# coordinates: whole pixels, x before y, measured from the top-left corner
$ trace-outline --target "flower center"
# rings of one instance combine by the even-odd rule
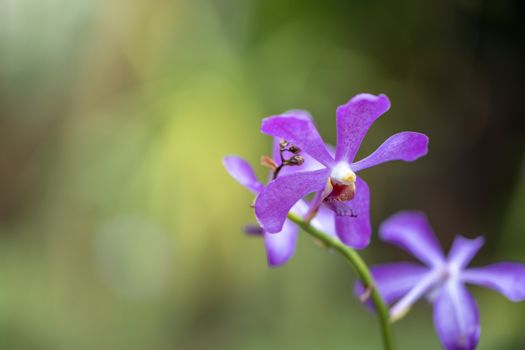
[[[356,188],[355,184],[356,180],[356,175],[351,169],[348,163],[344,162],[339,162],[332,170],[329,183],[327,184],[329,191],[327,197],[328,200],[343,201],[347,201],[352,200],[355,196],[355,192]]]
[[[452,279],[458,278],[457,277],[458,272],[451,269],[448,265],[444,265],[439,267],[434,268],[434,273],[436,277],[436,280],[434,284],[427,293],[427,297],[430,301],[434,301],[437,297],[441,288],[449,281]]]
[[[444,269],[438,268],[430,271],[423,277],[398,301],[390,308],[390,318],[392,322],[396,321],[405,316],[415,302],[427,294],[432,299],[434,299],[438,292],[441,285],[447,281],[448,277],[448,271]]]

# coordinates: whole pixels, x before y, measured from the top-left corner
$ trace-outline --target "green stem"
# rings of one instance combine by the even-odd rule
[[[392,332],[389,317],[389,310],[383,299],[375,287],[373,278],[366,264],[355,250],[345,245],[335,238],[315,228],[305,221],[299,216],[289,212],[288,218],[294,222],[306,232],[323,243],[327,246],[335,249],[345,257],[355,269],[361,281],[367,290],[370,291],[370,296],[377,312],[380,324],[383,340],[384,350],[393,350]]]

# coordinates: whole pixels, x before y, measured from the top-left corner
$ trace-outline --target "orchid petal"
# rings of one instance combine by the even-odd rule
[[[330,170],[328,169],[315,170],[317,171],[296,173],[280,176],[268,184],[263,190],[257,198],[255,204],[255,213],[261,226],[267,231],[271,233],[276,233],[281,230],[288,213],[295,203],[296,203],[307,194],[321,190],[325,186]]]
[[[228,156],[223,159],[223,163],[226,169],[231,176],[238,182],[243,186],[247,188],[254,193],[258,193],[263,189],[263,184],[258,181],[254,172],[250,164],[245,160],[239,157],[235,156]]]
[[[410,253],[421,261],[428,265],[433,266],[441,265],[445,260],[444,256],[439,244],[425,215],[420,212],[410,211],[406,211],[395,214],[381,224],[379,231],[381,239],[387,242],[395,245],[405,250]]]
[[[307,153],[305,152],[300,152],[299,155],[303,158],[304,162],[300,165],[286,166],[282,167],[279,173],[279,177],[287,174],[301,172],[317,170],[325,168],[325,166],[319,162]],[[272,149],[272,156],[273,160],[277,162],[277,164],[281,164],[280,155],[280,144],[281,138],[276,137],[273,142]],[[289,152],[284,151],[285,158],[291,157],[293,154]],[[273,173],[272,171],[269,178],[273,177]]]
[[[357,172],[370,167],[383,163],[396,160],[400,160],[408,162],[414,161],[419,158],[427,154],[428,150],[428,137],[423,134],[415,132],[402,132],[394,135],[389,138],[375,151],[367,157],[351,165],[353,171]]]
[[[321,163],[328,167],[332,166],[334,162],[327,149],[313,122],[302,117],[294,117],[290,115],[280,115],[263,119],[261,128],[261,132],[276,137],[281,138],[295,145]]]
[[[525,300],[525,265],[520,263],[506,262],[501,262],[484,267],[468,269],[462,272],[462,279],[466,282],[482,286],[493,289],[502,294],[512,301],[521,301]]]
[[[308,111],[300,109],[291,109],[293,110],[289,110],[283,113],[282,116],[288,116],[295,117],[300,119],[312,121],[313,119],[311,115]]]
[[[434,324],[443,347],[448,350],[474,350],[479,340],[480,331],[478,309],[475,301],[463,284],[451,281],[449,281],[441,290],[434,304]]]
[[[411,290],[407,293],[394,305],[390,309],[390,317],[392,321],[396,321],[403,317],[418,300],[425,296],[432,298],[433,290],[442,278],[442,272],[435,269],[430,269],[414,286]]]
[[[301,165],[289,166],[285,167],[280,171],[279,175],[283,176],[282,175],[294,172],[305,171],[309,171],[316,170],[324,168],[323,164],[322,164],[305,152],[301,152],[299,155],[304,159],[304,163]],[[296,109],[284,112],[281,116],[284,117],[293,117],[304,120],[309,121],[313,123],[313,119],[310,113],[305,110]],[[277,137],[274,139],[272,156],[273,160],[278,161],[280,158],[280,142],[283,138]],[[330,155],[333,158],[335,154],[335,148],[328,144],[326,146]]]
[[[255,236],[261,236],[264,234],[264,230],[260,225],[256,224],[249,224],[244,226],[243,232],[248,235]]]
[[[483,237],[479,237],[475,239],[468,239],[460,235],[456,236],[448,255],[448,259],[449,263],[461,269],[467,266],[484,243]]]
[[[310,222],[310,225],[317,229],[326,233],[333,237],[337,237],[335,229],[334,212],[329,209],[325,207],[320,207],[315,215]],[[291,212],[295,214],[303,217],[309,213],[311,202],[309,203],[303,200],[300,200],[292,207]]]
[[[336,161],[344,160],[350,163],[353,161],[362,141],[368,130],[375,120],[390,108],[390,102],[385,94],[377,96],[370,94],[358,94],[347,103],[338,107],[336,112],[337,124],[337,136]]]
[[[321,206],[318,211],[317,215],[311,220],[310,224],[315,228],[328,234],[333,237],[337,237],[335,225],[335,215],[333,211],[325,207]]]
[[[370,212],[370,193],[369,188],[364,180],[357,178],[356,183],[355,197],[351,201],[345,202],[339,202],[335,201],[330,203],[339,208],[345,206],[344,210],[339,210],[336,208],[335,224],[337,233],[342,242],[349,246],[359,249],[362,249],[369,245],[371,235]]]
[[[426,267],[418,264],[406,262],[398,262],[400,263],[395,263],[372,266],[370,270],[372,274],[375,286],[387,304],[392,304],[398,300],[412,289],[430,270]],[[366,291],[361,282],[357,282],[355,289],[355,293],[359,296],[363,295]]]
[[[277,267],[284,264],[294,255],[296,247],[298,232],[298,226],[289,220],[286,220],[281,231],[277,233],[272,233],[264,232],[265,245],[268,263],[269,267]],[[335,235],[335,229],[330,228],[330,221],[332,227],[334,226],[333,221],[333,214],[332,212],[330,218],[326,216],[322,217],[316,216],[316,218],[311,221],[311,225],[332,235]],[[305,201],[300,200],[292,207],[291,212],[298,215],[302,216],[306,214],[308,210],[308,205]],[[324,209],[324,213],[329,211],[328,209]],[[327,222],[324,221],[330,219],[332,219]]]
[[[268,265],[271,267],[276,267],[284,264],[293,256],[295,251],[298,233],[298,226],[288,220],[286,220],[281,231],[277,233],[264,233],[264,238],[267,257]]]

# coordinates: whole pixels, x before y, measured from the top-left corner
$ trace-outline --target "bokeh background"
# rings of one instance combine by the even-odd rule
[[[523,2],[459,0],[342,1],[216,0],[0,0],[0,349],[10,349],[379,349],[381,344],[375,318],[352,297],[354,274],[342,258],[318,247],[305,235],[301,237],[295,258],[283,268],[268,269],[261,239],[242,235],[242,226],[255,222],[249,205],[253,197],[226,174],[220,161],[225,154],[239,154],[257,165],[260,156],[269,153],[270,139],[258,132],[261,118],[293,108],[311,110],[326,141],[335,142],[335,108],[358,92],[387,93],[393,108],[371,128],[359,155],[366,155],[393,133],[404,130],[422,131],[430,136],[430,155],[413,164],[393,163],[362,172],[372,189],[372,222],[375,231],[382,219],[401,209],[424,209],[446,249],[457,232],[472,237],[483,234],[488,242],[473,264],[485,264],[502,259],[525,260],[525,183],[523,103]],[[492,291],[472,287],[480,306],[482,329],[480,349],[525,349],[525,303],[515,305]],[[429,306],[423,302],[394,327],[399,349],[439,349]],[[407,255],[375,239],[363,255],[371,263],[410,259]],[[257,166],[258,175],[265,176],[265,170]]]

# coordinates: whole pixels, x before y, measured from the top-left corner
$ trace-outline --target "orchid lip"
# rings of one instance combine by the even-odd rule
[[[353,185],[357,179],[356,174],[352,170],[347,162],[342,161],[336,164],[332,169],[330,176],[331,180],[338,184],[345,185]]]

